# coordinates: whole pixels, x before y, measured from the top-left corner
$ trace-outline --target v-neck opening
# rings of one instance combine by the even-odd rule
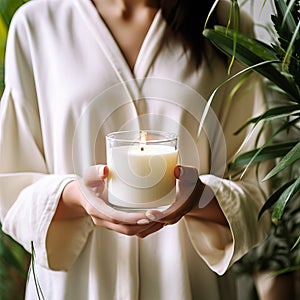
[[[152,27],[155,27],[155,24],[157,17],[158,19],[157,15],[159,11],[159,8],[155,11],[146,29],[145,28],[144,36],[141,38],[140,43],[137,48],[133,51],[135,52],[132,62],[129,58],[128,53],[127,54],[125,48],[123,48],[122,43],[117,37],[107,21],[101,13],[97,8],[95,4],[94,5],[98,12],[99,16],[109,32],[116,45],[119,49],[119,50],[122,54],[123,58],[128,65],[129,68],[133,74],[134,76],[134,71],[140,55],[141,51],[144,47],[143,46],[148,36],[151,31]]]
[[[133,78],[135,78],[137,74],[135,72],[137,68],[143,57],[143,55],[146,51],[147,45],[147,43],[151,37],[151,36],[155,30],[155,29],[160,18],[160,9],[158,9],[147,31],[139,49],[137,53],[137,54],[133,67],[131,67],[129,62],[126,57],[120,45],[110,29],[105,21],[101,15],[95,7],[99,15],[99,17],[109,34],[116,48],[118,48],[118,51],[124,63],[124,65],[126,64],[128,69],[130,72]]]
[[[165,25],[161,16],[161,9],[158,9],[141,45],[133,68],[131,68],[122,50],[95,6],[92,0],[80,0],[74,2],[79,5],[80,11],[83,15],[90,29],[93,33],[95,38],[115,70],[122,74],[123,80],[145,77],[162,41]]]

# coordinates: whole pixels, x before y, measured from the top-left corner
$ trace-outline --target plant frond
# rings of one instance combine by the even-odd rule
[[[205,29],[206,29],[209,19],[211,16],[213,12],[216,8],[216,7],[220,0],[215,0],[211,8],[205,21],[204,28]]]
[[[282,62],[277,58],[275,52],[270,49],[270,47],[261,47],[264,46],[261,42],[259,43],[254,39],[236,33],[237,40],[236,44],[235,57],[238,61],[256,71],[275,84],[284,91],[297,102],[300,102],[299,90],[291,79],[283,74],[276,68],[274,67],[274,63],[280,64]],[[203,32],[204,36],[208,38],[212,43],[227,55],[232,56],[233,54],[234,33],[228,29],[228,32],[224,32],[224,27],[220,30],[221,26],[217,26],[213,29],[205,29]],[[276,57],[274,60],[270,59],[267,59],[266,54],[269,58],[272,52],[272,58]],[[266,63],[261,65],[258,63],[262,63]]]
[[[272,220],[274,224],[278,224],[278,222],[281,218],[286,205],[291,198],[299,191],[300,187],[300,177],[298,177],[290,186],[286,188],[280,196],[278,200],[276,202],[273,209],[272,216]]]
[[[284,184],[273,193],[265,203],[261,209],[258,216],[258,220],[260,219],[264,212],[270,209],[278,200],[284,191],[296,181],[296,179],[293,179]]]
[[[300,159],[300,140],[281,160],[264,178],[263,181],[265,181],[269,179],[280,172],[281,171],[291,165],[296,161]]]

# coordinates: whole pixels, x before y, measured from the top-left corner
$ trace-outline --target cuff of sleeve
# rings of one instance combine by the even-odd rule
[[[89,216],[70,220],[58,221],[52,222],[49,228],[47,236],[46,245],[46,249],[48,261],[48,267],[53,270],[62,270],[66,271],[70,268],[81,252],[87,240],[89,235],[94,228],[94,224]]]
[[[211,269],[220,275],[224,274],[229,267],[249,250],[260,242],[266,237],[269,230],[269,220],[267,215],[258,221],[258,214],[265,200],[263,195],[259,189],[253,184],[242,182],[235,182],[217,177],[213,175],[201,175],[200,179],[203,183],[211,188],[229,224],[229,228],[216,223],[200,220],[194,217],[186,217],[185,219],[190,237],[195,249]]]
[[[81,251],[86,242],[87,238],[93,227],[91,218],[89,217],[80,218],[66,221],[52,221],[54,215],[63,190],[69,182],[75,179],[75,176],[55,176],[55,179],[50,182],[48,177],[44,183],[40,183],[39,190],[45,190],[42,186],[48,184],[47,189],[49,193],[43,208],[37,210],[42,211],[37,226],[36,234],[33,237],[33,244],[36,257],[36,262],[40,265],[47,268],[59,270],[67,270],[74,261]]]
[[[202,221],[195,217],[186,216],[184,219],[186,224],[187,229],[190,239],[195,250],[198,254],[211,269],[219,275],[223,275],[228,268],[233,254],[233,245],[232,236],[229,229],[226,227],[216,223],[206,221]]]

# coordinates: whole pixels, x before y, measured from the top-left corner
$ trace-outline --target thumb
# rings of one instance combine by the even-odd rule
[[[199,178],[198,171],[195,167],[189,166],[183,166],[179,165],[177,166],[176,166],[174,171],[175,177],[186,184],[188,183],[196,185],[198,178]]]
[[[99,181],[103,180],[103,179],[107,178],[109,171],[108,167],[105,165],[94,165],[87,168],[87,169],[84,174],[83,178],[84,182],[87,186],[93,187],[99,185]]]
[[[189,166],[179,166],[180,168],[180,174],[178,180],[177,200],[181,203],[186,202],[192,195],[193,194],[197,192],[199,187],[200,182],[199,181],[199,177],[197,168]]]

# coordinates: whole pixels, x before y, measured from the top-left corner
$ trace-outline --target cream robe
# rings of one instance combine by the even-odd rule
[[[257,214],[264,201],[263,194],[254,177],[249,176],[239,181],[226,180],[226,164],[239,148],[246,133],[236,136],[232,133],[248,118],[262,108],[262,99],[253,84],[237,93],[231,102],[228,98],[233,82],[227,85],[218,92],[213,102],[214,112],[210,111],[201,132],[200,141],[196,140],[200,120],[207,100],[214,89],[227,78],[227,70],[222,60],[215,56],[212,47],[208,52],[209,67],[206,62],[197,70],[176,39],[165,40],[166,25],[159,10],[140,50],[133,72],[129,68],[118,46],[90,0],[35,0],[23,5],[15,15],[11,24],[6,53],[6,86],[1,103],[0,217],[5,231],[30,251],[31,240],[36,250],[37,273],[45,299],[133,300],[174,299],[234,299],[228,281],[222,282],[228,276],[220,277],[241,256],[265,237],[269,224],[267,218],[257,222]],[[143,239],[125,236],[102,228],[96,228],[89,217],[71,221],[51,222],[62,190],[67,183],[82,173],[88,165],[105,162],[105,134],[112,131],[135,128],[168,130],[178,132],[181,163],[198,167],[201,180],[212,188],[230,225],[230,230],[217,224],[186,217],[179,222]],[[31,272],[25,299],[37,299]],[[254,97],[258,104],[254,106]]]

